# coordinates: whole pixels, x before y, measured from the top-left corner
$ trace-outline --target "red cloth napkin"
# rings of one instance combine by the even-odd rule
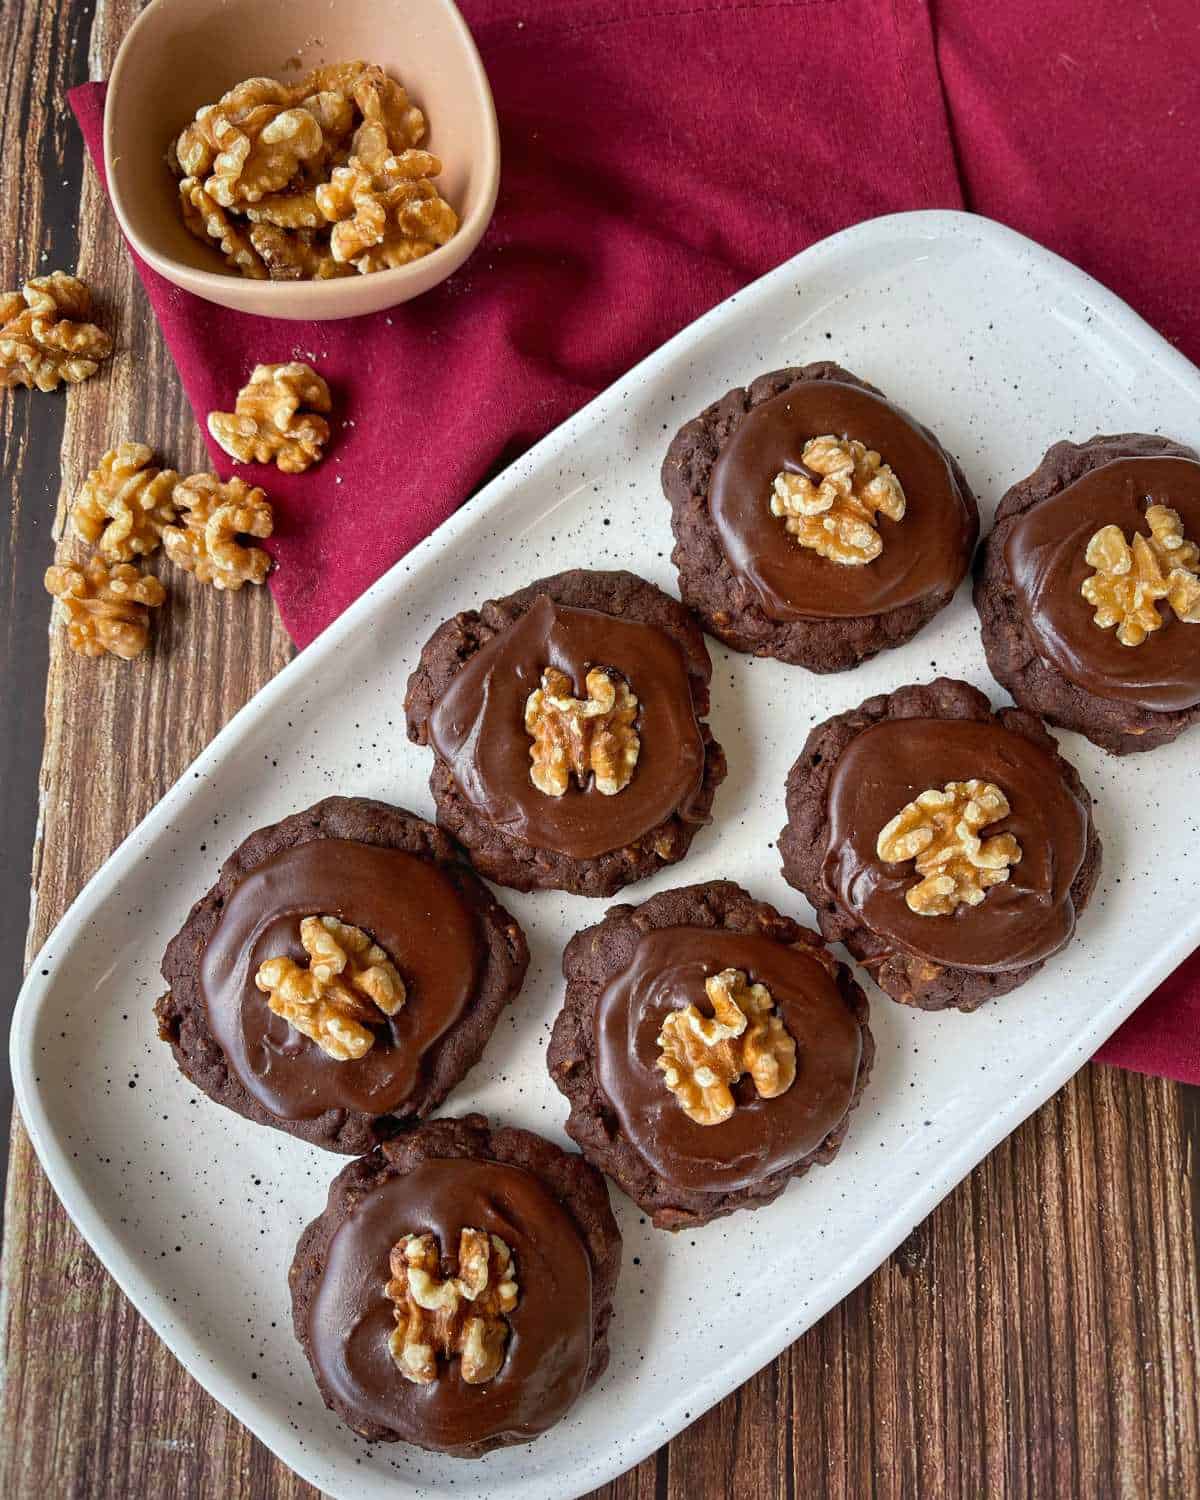
[[[523,16],[501,0],[462,0],[492,83],[501,125],[503,178],[495,220],[477,253],[451,280],[403,309],[338,324],[287,324],[226,312],[178,291],[140,263],[138,268],[197,415],[230,407],[237,388],[255,362],[306,358],[328,378],[345,421],[322,465],[302,477],[244,467],[277,501],[275,596],[287,629],[302,646],[488,477],[702,311],[813,241],[865,218],[901,209],[969,206],[1011,223],[1105,279],[1193,356],[1200,355],[1200,298],[1190,248],[1200,242],[1200,195],[1186,193],[1200,118],[1200,18],[1192,0],[1160,0],[1136,14],[1113,13],[1097,28],[1084,1],[1019,0],[981,9],[975,0],[731,0],[645,7],[628,0],[554,0]],[[1126,1065],[1200,1082],[1200,963],[1162,987],[1101,1054]],[[76,89],[71,101],[100,172],[103,85]],[[231,473],[227,458],[210,444],[216,469]]]

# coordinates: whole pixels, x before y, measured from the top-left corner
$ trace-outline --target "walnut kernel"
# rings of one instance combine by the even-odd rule
[[[1179,620],[1188,623],[1200,623],[1200,546],[1184,537],[1181,518],[1173,508],[1157,504],[1147,508],[1146,519],[1150,535],[1135,532],[1131,546],[1119,526],[1105,525],[1091,537],[1084,558],[1095,571],[1080,585],[1083,598],[1094,607],[1094,623],[1105,630],[1115,626],[1119,643],[1136,648],[1165,623],[1157,602],[1164,599]]]
[[[227,209],[253,203],[284,188],[298,176],[301,166],[319,155],[324,145],[324,135],[315,115],[303,107],[287,108],[265,103],[236,121],[220,111],[212,118],[211,133],[217,148],[205,186],[214,201]]]
[[[161,470],[152,465],[153,451],[144,443],[124,442],[102,456],[99,465],[89,473],[70,510],[70,520],[75,533],[109,559],[125,561],[157,550],[165,527],[176,522],[174,490],[178,475],[174,470]]]
[[[324,217],[331,225],[330,249],[336,261],[352,264],[362,271],[380,268],[374,262],[388,257],[395,265],[423,256],[450,238],[457,227],[457,217],[428,179],[441,171],[440,159],[427,152],[409,149],[371,164],[353,155],[345,166],[333,170],[330,181],[315,188],[315,199]]]
[[[883,541],[875,525],[877,512],[899,522],[906,512],[905,494],[898,479],[889,466],[881,462],[880,455],[857,440],[824,435],[809,440],[802,451],[803,472],[782,471],[776,476],[770,503],[772,514],[785,518],[785,529],[801,545],[841,565],[860,566],[871,562],[882,553]]]
[[[458,230],[458,217],[429,179],[442,169],[438,158],[414,149],[425,135],[425,119],[401,85],[379,66],[355,62],[318,66],[297,86],[266,78],[248,79],[199,112],[170,146],[167,161],[180,178],[180,204],[186,226],[201,239],[218,247],[230,266],[249,278],[322,279],[404,265],[445,243]]]
[[[1004,834],[981,840],[979,830],[1009,815],[1010,806],[1002,790],[993,783],[975,780],[947,783],[943,789],[929,788],[908,804],[879,832],[876,848],[879,858],[891,864],[915,859],[915,867],[922,880],[905,892],[906,905],[919,916],[951,915],[961,903],[972,907],[982,902],[988,889],[1009,879],[1012,866],[1019,862],[1023,853],[1014,835]]]
[[[398,1012],[407,998],[404,983],[385,951],[360,929],[329,915],[304,917],[300,925],[300,940],[310,960],[307,970],[286,955],[266,960],[258,969],[254,982],[268,997],[269,1008],[314,1042],[330,1057],[338,1061],[356,1060],[368,1052],[376,1039],[371,1025]]]
[[[285,281],[335,279],[355,274],[355,268],[338,262],[329,249],[326,241],[309,229],[289,230],[271,222],[253,223],[249,233],[250,243],[264,264],[271,279]]]
[[[273,514],[263,489],[250,486],[237,477],[225,483],[212,473],[195,473],[175,486],[174,502],[182,511],[181,524],[165,527],[161,538],[169,560],[220,590],[238,590],[245,583],[263,584],[272,561],[263,549],[243,545],[237,538],[244,536],[267,538],[273,531]]]
[[[534,741],[530,749],[532,783],[547,796],[560,797],[566,792],[573,774],[583,786],[593,774],[598,792],[611,796],[623,790],[631,781],[640,751],[640,739],[635,726],[639,703],[624,680],[596,667],[586,677],[587,699],[580,700],[571,695],[573,685],[565,673],[550,666],[542,672],[541,685],[527,697],[524,719],[526,729]]]
[[[91,658],[111,654],[128,661],[143,652],[149,637],[149,609],[161,606],[167,593],[157,578],[143,574],[130,563],[111,564],[95,555],[85,565],[65,564],[48,567],[44,579],[46,590],[55,597],[67,626],[68,642],[77,653]]]
[[[179,183],[180,203],[184,224],[192,234],[205,243],[213,242],[230,266],[249,279],[265,279],[269,272],[243,225],[232,220],[226,212],[210,195],[199,177],[186,177]]]
[[[389,1338],[389,1350],[403,1378],[418,1384],[430,1384],[438,1378],[438,1358],[460,1357],[459,1372],[464,1383],[479,1385],[495,1377],[503,1363],[509,1332],[507,1316],[517,1305],[519,1289],[511,1251],[502,1238],[478,1229],[463,1228],[458,1246],[458,1275],[443,1278],[437,1240],[432,1234],[406,1235],[393,1246],[390,1255],[391,1280],[386,1283],[386,1295],[395,1303],[395,1326]]]
[[[224,451],[239,462],[275,463],[282,472],[301,473],[320,460],[330,432],[329,423],[315,412],[330,412],[332,402],[327,382],[303,362],[257,365],[248,382],[239,392],[233,413],[211,412],[208,418],[208,430]]]
[[[750,984],[744,971],[727,969],[706,979],[706,994],[713,1008],[713,1016],[705,1016],[694,1003],[671,1012],[664,1020],[657,1041],[661,1053],[655,1065],[663,1072],[665,1082],[691,1120],[705,1127],[728,1121],[737,1106],[731,1088],[745,1073],[750,1075],[759,1096],[768,1100],[784,1093],[794,1082],[796,1071],[796,1048],[765,984]]]
[[[0,295],[0,387],[26,386],[44,392],[53,391],[61,382],[78,383],[96,373],[99,362],[111,355],[112,341],[108,334],[90,321],[91,295],[84,282],[60,270],[26,282],[22,291]]]

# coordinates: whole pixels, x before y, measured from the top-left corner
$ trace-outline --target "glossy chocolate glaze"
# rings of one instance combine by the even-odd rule
[[[1114,629],[1102,629],[1094,623],[1094,609],[1080,594],[1081,583],[1094,572],[1084,559],[1089,540],[1103,525],[1116,524],[1129,540],[1136,531],[1147,533],[1145,510],[1156,502],[1179,512],[1187,539],[1200,542],[1200,462],[1175,456],[1122,458],[1093,469],[1056,494],[1034,505],[1012,525],[1004,548],[1016,600],[1041,656],[1090,694],[1166,713],[1200,704],[1200,625],[1179,621],[1164,603],[1158,606],[1165,624],[1137,647],[1122,646]]]
[[[231,893],[203,955],[199,980],[214,1037],[247,1091],[280,1119],[311,1119],[332,1108],[351,1109],[378,1116],[401,1108],[419,1079],[422,1053],[461,1016],[474,991],[482,951],[476,920],[447,876],[434,863],[394,849],[344,840],[320,839],[289,847],[249,873]],[[336,1061],[269,1010],[267,998],[255,985],[254,976],[265,959],[284,954],[303,964],[308,960],[298,934],[302,918],[328,914],[364,929],[393,959],[407,987],[406,1002],[393,1018],[380,1017],[376,1042],[360,1060]]]
[[[845,1115],[854,1092],[862,1046],[861,1031],[830,970],[812,950],[790,947],[760,935],[686,926],[654,929],[639,940],[630,966],[610,981],[599,999],[594,1022],[597,1077],[627,1139],[667,1184],[691,1191],[730,1192],[786,1168],[815,1150]],[[704,979],[730,966],[767,986],[797,1047],[797,1076],[789,1089],[772,1100],[761,1099],[748,1078],[734,1087],[738,1105],[730,1119],[717,1126],[701,1126],[688,1117],[657,1070],[657,1037],[666,1014],[691,1002],[711,1015]]]
[[[592,1278],[590,1257],[571,1216],[529,1171],[495,1162],[460,1158],[428,1160],[406,1175],[393,1176],[359,1203],[332,1239],[321,1281],[310,1308],[310,1355],[333,1392],[363,1418],[430,1446],[452,1449],[497,1436],[532,1438],[557,1421],[580,1394],[587,1374],[592,1341]],[[423,1387],[403,1378],[391,1357],[387,1341],[395,1324],[393,1303],[386,1295],[391,1247],[405,1234],[434,1233],[444,1254],[455,1254],[464,1226],[500,1235],[514,1255],[519,1301],[508,1318],[510,1329],[504,1363],[494,1379],[476,1386],[462,1381],[457,1360],[439,1361],[439,1378]]]
[[[713,467],[709,493],[710,510],[720,543],[734,571],[752,588],[766,616],[775,621],[858,617],[882,613],[929,596],[951,593],[966,572],[976,530],[947,457],[931,433],[879,396],[843,382],[815,380],[801,383],[750,410],[723,448]],[[769,507],[775,478],[780,471],[804,473],[801,455],[807,440],[825,433],[859,440],[878,452],[899,479],[906,496],[906,514],[899,523],[880,515],[875,523],[884,543],[882,553],[868,565],[843,566],[798,545]]]
[[[904,718],[879,722],[856,736],[838,758],[828,789],[828,848],[822,872],[823,884],[840,905],[854,912],[882,939],[937,963],[976,971],[1007,970],[1047,958],[1070,940],[1076,920],[1070,889],[1086,855],[1088,814],[1062,778],[1051,753],[1017,733],[988,722]],[[910,801],[927,789],[976,778],[995,783],[1009,799],[1011,815],[987,827],[986,834],[1013,833],[1023,851],[1007,882],[990,888],[978,907],[959,906],[952,916],[921,916],[908,909],[904,893],[919,880],[912,861],[893,865],[880,860],[875,850],[879,831]]]
[[[670,636],[656,627],[598,612],[561,606],[542,595],[523,616],[483,646],[457,674],[431,714],[428,734],[436,751],[448,765],[462,795],[496,827],[520,842],[586,860],[632,844],[675,814],[687,819],[704,780],[704,743],[698,727],[684,657]],[[590,667],[613,668],[625,678],[639,701],[640,755],[631,783],[617,795],[605,796],[591,782],[583,789],[574,782],[561,798],[544,795],[530,781],[530,737],[524,726],[524,704],[547,666],[559,667],[573,682],[576,695],[586,696],[585,678]]]

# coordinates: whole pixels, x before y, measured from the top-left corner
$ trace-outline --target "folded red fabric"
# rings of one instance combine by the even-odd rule
[[[303,477],[239,466],[277,501],[275,596],[288,631],[303,646],[488,477],[702,311],[806,245],[853,222],[900,209],[972,206],[1016,225],[1105,279],[1193,354],[1200,353],[1200,296],[1184,246],[1198,243],[1200,201],[1181,192],[1200,119],[1200,27],[1192,0],[1161,0],[1141,19],[1124,14],[1095,29],[1078,3],[1057,8],[1026,0],[981,10],[968,0],[721,0],[656,8],[619,0],[554,0],[523,16],[499,0],[463,0],[494,89],[502,134],[503,181],[495,219],[478,252],[454,278],[407,307],[342,324],[284,324],[223,311],[177,290],[142,264],[137,266],[198,418],[230,404],[255,362],[307,358],[328,378],[345,419],[323,464]],[[1104,1050],[1108,1060],[1200,1082],[1200,964],[1173,977]],[[71,101],[100,173],[103,84],[76,89]],[[210,443],[215,468],[229,474],[228,459]]]

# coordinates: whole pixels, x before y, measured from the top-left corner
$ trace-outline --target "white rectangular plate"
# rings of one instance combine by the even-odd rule
[[[1072,947],[1023,990],[970,1016],[911,1013],[870,991],[879,1057],[839,1159],[795,1184],[772,1206],[681,1237],[652,1231],[622,1194],[613,1194],[626,1245],[609,1372],[559,1427],[531,1446],[502,1451],[473,1466],[398,1445],[366,1446],[325,1411],[291,1333],[285,1275],[299,1229],[319,1211],[340,1159],[250,1124],[208,1102],[177,1073],[151,1017],[161,951],[225,856],[249,831],[334,792],[378,797],[431,815],[428,754],[406,743],[402,706],[406,677],[428,633],[448,614],[567,566],[627,567],[674,591],[670,532],[657,469],[675,428],[725,391],[771,368],[830,357],[869,379],[933,428],[962,463],[988,517],[998,495],[1057,439],[1139,428],[1200,442],[1200,374],[1111,294],[1067,264],[1007,230],[967,215],[930,211],[875,220],[816,245],[699,320],[515,464],[383,579],[235,718],[84,890],[34,965],[17,1007],[11,1052],[20,1108],[39,1155],[67,1209],[129,1297],[192,1374],[300,1474],[335,1497],[576,1497],[641,1459],[764,1364],[867,1276],[974,1164],[1067,1079],[1200,937],[1189,862],[1195,847],[1200,765],[1189,743],[1116,762],[1071,735],[1063,743],[1096,797],[1106,874]],[[871,695],[942,672],[991,690],[967,587],[911,645],[835,678],[734,655],[715,645],[713,727],[731,762],[714,814],[685,863],[634,889],[634,900],[673,885],[727,876],[808,921],[807,904],[782,882],[773,845],[782,823],[784,775],[812,724]],[[567,938],[605,908],[580,897],[500,893],[531,937],[530,980],[448,1111],[477,1108],[561,1140],[566,1108],[544,1070],[544,1044],[560,999],[559,955]],[[715,1270],[752,1266],[733,1297],[712,1297]]]

